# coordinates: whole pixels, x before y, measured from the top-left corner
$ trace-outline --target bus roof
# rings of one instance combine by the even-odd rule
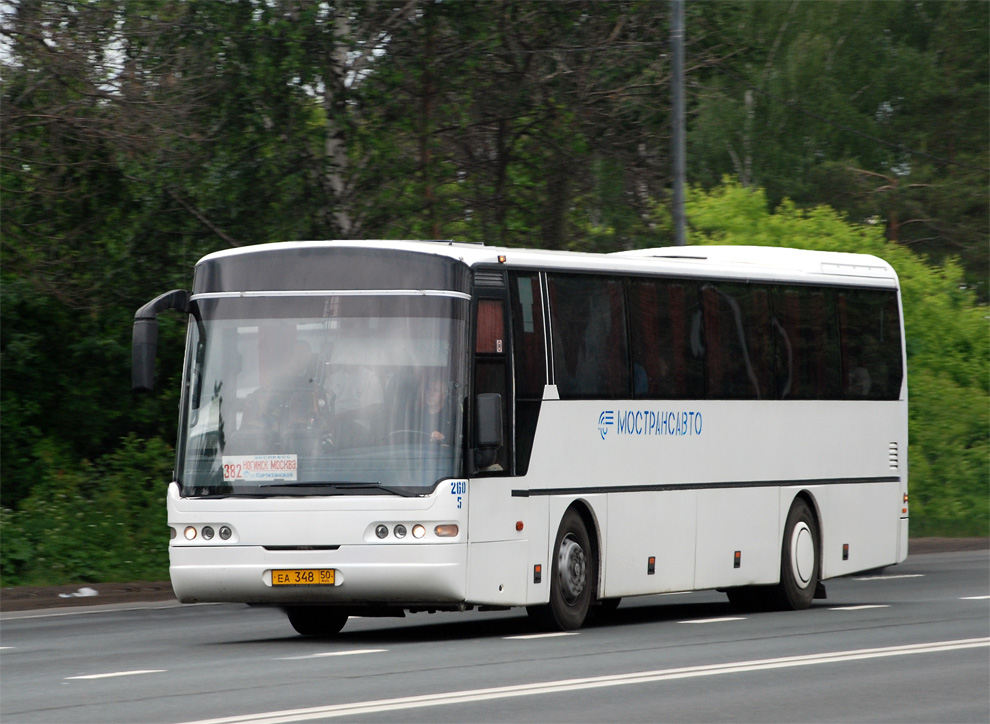
[[[275,253],[306,248],[355,248],[405,251],[454,258],[469,266],[502,265],[513,268],[570,271],[592,271],[686,277],[880,286],[897,286],[897,274],[887,262],[872,255],[775,247],[745,246],[693,246],[649,248],[607,254],[489,246],[481,244],[444,241],[339,240],[278,242],[222,250],[203,257],[200,263],[232,256]]]

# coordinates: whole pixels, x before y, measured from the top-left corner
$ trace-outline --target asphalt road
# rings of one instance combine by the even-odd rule
[[[718,592],[646,597],[624,601],[611,624],[551,637],[534,631],[522,611],[413,615],[403,619],[353,619],[334,641],[297,637],[279,611],[235,605],[182,606],[166,602],[2,613],[0,621],[0,718],[4,723],[245,722],[349,721],[362,722],[657,722],[801,722],[805,721],[990,722],[990,551],[912,555],[905,564],[877,573],[827,582],[828,598],[807,611],[737,615]]]

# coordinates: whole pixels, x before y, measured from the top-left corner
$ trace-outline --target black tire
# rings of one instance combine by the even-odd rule
[[[562,519],[551,554],[550,599],[548,604],[528,607],[528,613],[544,628],[564,631],[578,629],[584,624],[597,588],[598,576],[597,556],[592,547],[584,521],[574,509],[569,509]]]
[[[820,540],[817,522],[807,502],[802,498],[797,498],[793,503],[787,517],[782,544],[780,582],[773,590],[773,598],[777,608],[784,610],[798,610],[807,609],[813,600],[820,574]]]
[[[347,613],[332,608],[317,606],[299,606],[285,608],[290,623],[297,633],[307,636],[331,637],[339,633],[346,623],[348,618]]]

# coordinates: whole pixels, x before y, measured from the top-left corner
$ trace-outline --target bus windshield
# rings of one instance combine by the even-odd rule
[[[363,292],[288,292],[202,295],[194,299],[188,334],[176,477],[184,496],[267,496],[395,493],[407,495],[426,493],[441,479],[458,475],[461,464],[461,431],[465,384],[467,295],[451,292]]]

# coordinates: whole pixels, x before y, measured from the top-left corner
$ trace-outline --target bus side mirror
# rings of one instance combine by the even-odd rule
[[[482,393],[477,395],[475,407],[476,425],[475,436],[477,447],[475,454],[475,467],[479,470],[489,467],[495,462],[497,454],[503,443],[503,428],[501,395],[497,393]]]
[[[151,391],[154,386],[154,375],[157,346],[158,327],[157,316],[160,311],[173,310],[189,313],[189,292],[182,290],[174,290],[159,296],[139,309],[135,314],[132,335],[132,389],[136,391]]]

